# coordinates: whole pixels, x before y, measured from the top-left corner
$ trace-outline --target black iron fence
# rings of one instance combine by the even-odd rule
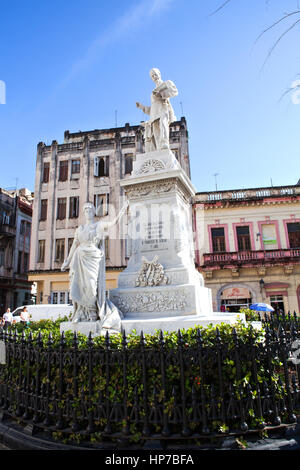
[[[9,330],[0,332],[0,339],[5,345],[5,362],[0,367],[0,408],[2,415],[53,433],[54,436],[75,436],[95,442],[123,438],[138,442],[147,439],[199,439],[214,436],[222,436],[280,427],[295,423],[300,405],[300,368],[297,357],[298,341],[300,349],[300,334],[298,317],[288,316],[276,325],[275,319],[262,318],[264,329],[263,335],[252,328],[241,334],[238,329],[226,329],[226,335],[221,327],[208,335],[200,328],[187,340],[185,333],[169,336],[162,334],[154,341],[141,335],[129,340],[124,334],[118,345],[107,336],[102,340],[89,338],[83,346],[76,335],[68,339],[62,334],[57,344],[50,334],[46,337],[40,334],[35,338]]]

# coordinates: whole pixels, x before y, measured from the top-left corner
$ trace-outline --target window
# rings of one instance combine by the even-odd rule
[[[29,258],[29,254],[25,252],[24,254],[23,263],[23,271],[25,274],[28,270]]]
[[[66,299],[68,299],[68,292],[62,291],[54,292],[53,290],[51,293],[50,300],[52,304],[62,304],[66,303]]]
[[[109,212],[109,193],[105,193],[107,194],[102,194],[94,195],[94,205],[96,210],[96,214],[101,217],[102,217],[108,214]]]
[[[106,157],[95,157],[94,162],[94,176],[98,177],[109,176],[109,156],[104,156]]]
[[[74,238],[68,238],[68,253],[69,255],[74,239]]]
[[[261,225],[262,245],[264,250],[271,250],[278,249],[278,244],[275,224],[269,223],[267,224],[263,224]]]
[[[273,308],[274,308],[275,312],[277,312],[280,310],[283,312],[281,313],[285,313],[284,304],[283,295],[272,295],[274,296],[270,296],[270,303]]]
[[[79,197],[77,196],[75,197],[70,197],[69,212],[69,218],[77,218],[79,214]]]
[[[58,198],[57,209],[57,219],[61,220],[66,218],[66,198]]]
[[[300,246],[300,224],[299,222],[297,223],[288,223],[287,226],[289,240],[290,248],[299,248]]]
[[[56,239],[55,254],[55,261],[58,262],[62,262],[64,261],[65,253],[65,240],[63,239]]]
[[[40,220],[40,221],[44,221],[47,220],[47,201],[48,203],[47,199],[42,199],[41,202]]]
[[[2,246],[0,249],[0,267],[3,266],[4,266],[5,260],[5,250]]]
[[[237,228],[236,226],[236,230],[238,245],[238,250],[241,251],[246,251],[251,250],[251,243],[250,239],[249,226],[238,226]]]
[[[68,161],[66,160],[64,161],[60,161],[59,166],[59,181],[66,181],[68,177]]]
[[[20,251],[18,253],[18,258],[17,271],[19,274],[23,273],[22,258],[23,253],[24,252]]]
[[[72,160],[71,165],[71,175],[78,174],[80,173],[80,160]]]
[[[21,220],[20,227],[20,235],[24,235],[26,230],[25,229],[26,225],[26,221],[25,220]]]
[[[38,263],[42,263],[44,262],[45,252],[45,240],[39,240],[38,245]]]
[[[25,235],[29,237],[30,237],[31,233],[31,224],[30,222],[26,222],[26,228]]]
[[[224,252],[226,251],[225,238],[224,232],[224,228],[213,228],[211,229],[212,241],[213,251],[214,253],[219,252]]]
[[[43,166],[42,183],[48,183],[49,181],[49,176],[50,164],[49,162],[45,162]]]
[[[108,259],[109,259],[109,239],[107,236],[104,241],[105,243],[105,258]]]
[[[133,155],[131,154],[126,154],[125,157],[125,174],[131,174],[133,167]]]

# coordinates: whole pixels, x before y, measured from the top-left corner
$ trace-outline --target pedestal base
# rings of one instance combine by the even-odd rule
[[[143,331],[144,334],[154,334],[156,330],[161,330],[164,332],[176,332],[180,330],[192,328],[199,326],[207,327],[210,324],[217,325],[223,323],[231,325],[235,324],[239,319],[246,323],[244,314],[216,312],[212,314],[204,316],[197,315],[172,317],[152,318],[131,318],[122,320],[122,328],[127,335],[135,329],[137,334],[139,334]]]
[[[70,322],[64,322],[60,324],[60,333],[68,331],[85,334],[83,335],[88,336],[89,336],[90,332],[92,337],[99,336],[101,335],[100,321],[97,321],[93,322],[76,322],[78,323]]]
[[[190,284],[182,285],[170,285],[147,287],[139,287],[117,288],[110,291],[110,299],[123,314],[126,319],[139,317],[142,321],[145,318],[155,318],[159,319],[163,316],[168,318],[177,316],[182,317],[186,315],[197,316],[195,315],[203,316],[212,314],[211,303],[211,290],[203,286]]]
[[[121,323],[122,332],[124,330],[126,335],[130,334],[134,329],[138,335],[142,332],[145,334],[154,334],[157,330],[161,330],[164,332],[177,332],[180,328],[180,330],[192,328],[198,326],[206,327],[211,324],[216,325],[223,323],[233,325],[240,320],[246,324],[245,315],[241,313],[215,312],[205,316],[196,315],[161,317],[160,318],[134,317],[123,319]],[[63,322],[60,326],[60,332],[72,331],[77,333],[79,332],[87,336],[91,333],[92,338],[93,337],[101,335],[100,322],[80,322],[76,323],[70,322]],[[254,322],[253,326],[256,328],[262,327],[260,322]]]

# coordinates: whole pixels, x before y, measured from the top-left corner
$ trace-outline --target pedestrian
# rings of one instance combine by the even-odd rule
[[[10,308],[7,308],[7,311],[4,313],[3,318],[4,325],[3,328],[5,329],[9,326],[11,326],[13,320],[13,316],[11,310],[10,312]]]
[[[22,309],[20,316],[20,323],[24,324],[24,325],[28,323],[29,319],[29,313],[26,306]]]

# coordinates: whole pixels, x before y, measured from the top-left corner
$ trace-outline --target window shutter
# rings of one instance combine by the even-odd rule
[[[76,197],[76,217],[78,217],[79,213],[79,197]]]
[[[94,162],[94,176],[99,176],[99,157],[95,157]]]

